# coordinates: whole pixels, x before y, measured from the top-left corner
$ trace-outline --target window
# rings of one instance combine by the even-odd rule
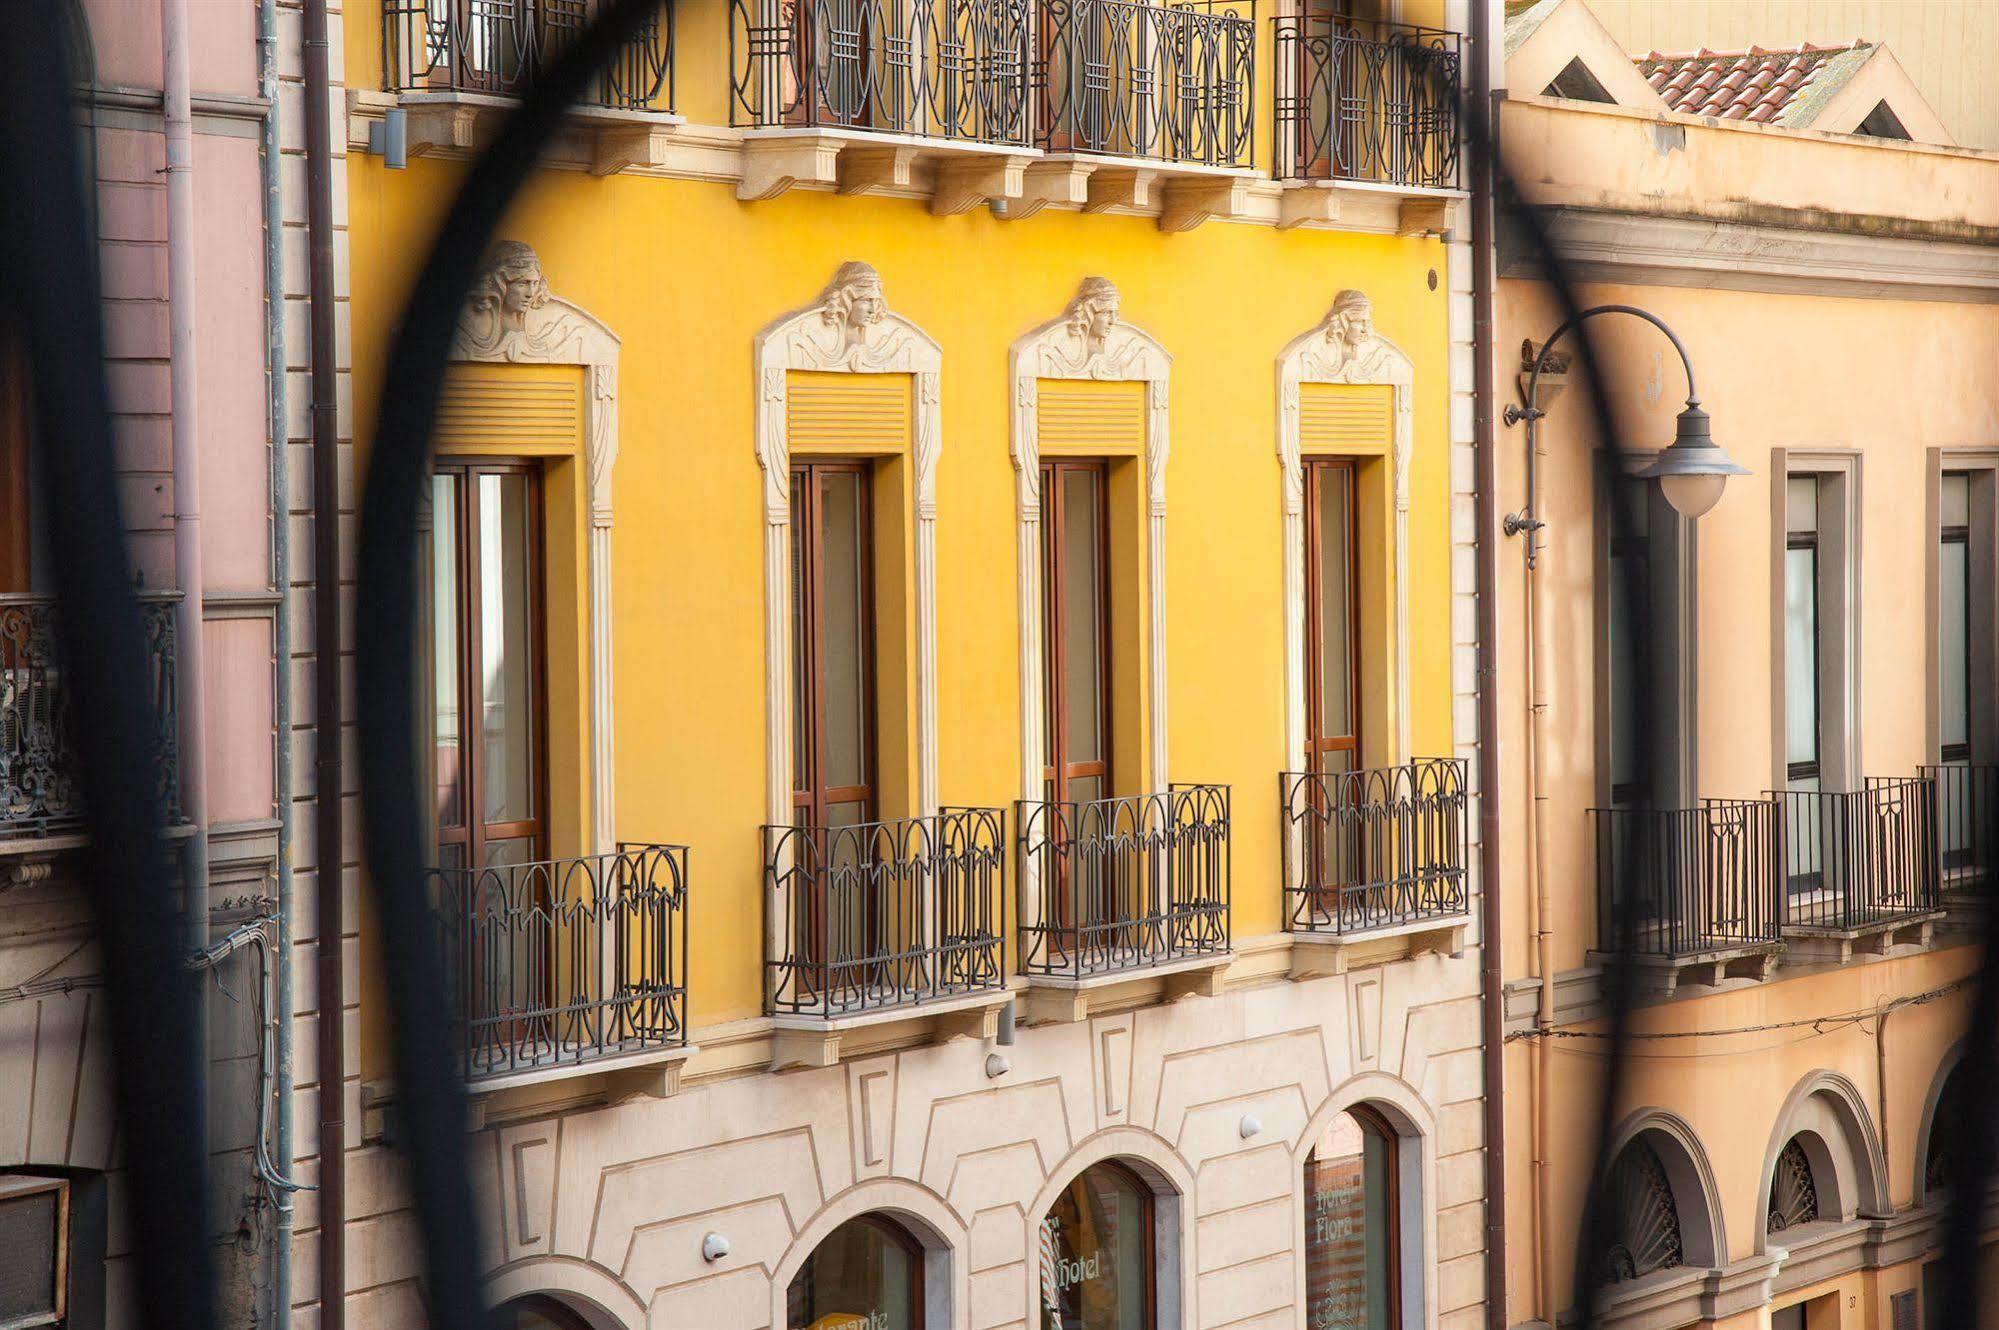
[[[29,384],[25,361],[15,348],[0,347],[0,593],[25,593],[36,589],[35,575],[43,571],[44,560],[35,557],[38,532],[33,523],[35,479],[31,448]]]
[[[1042,463],[1045,669],[1048,683],[1045,718],[1048,761],[1044,773],[1048,799],[1058,802],[1089,802],[1107,797],[1111,754],[1110,619],[1108,520],[1108,467],[1102,460],[1061,460]]]
[[[63,1326],[67,1312],[69,1213],[69,1184],[61,1179],[26,1175],[0,1175],[0,1325],[12,1330]]]
[[[1612,1230],[1604,1281],[1618,1282],[1685,1265],[1683,1236],[1677,1204],[1664,1164],[1656,1148],[1642,1136],[1626,1145],[1614,1163],[1607,1188]]]
[[[1130,1168],[1115,1161],[1104,1161],[1086,1169],[1060,1194],[1039,1226],[1039,1297],[1041,1330],[1154,1330],[1154,1200],[1150,1189]]]
[[[1306,585],[1307,765],[1315,772],[1329,774],[1353,770],[1360,766],[1360,642],[1357,570],[1356,469],[1351,460],[1308,460],[1303,467],[1306,490]]]
[[[1972,757],[1971,711],[1969,681],[1972,676],[1973,602],[1971,571],[1971,474],[1947,471],[1941,481],[1938,626],[1938,681],[1941,759],[1945,763],[1967,763]]]
[[[1305,1242],[1307,1267],[1306,1324],[1315,1327],[1350,1327],[1354,1330],[1397,1330],[1400,1325],[1400,1253],[1399,1138],[1380,1114],[1363,1106],[1338,1114],[1317,1141],[1305,1165]]]
[[[796,825],[818,827],[850,826],[872,821],[876,814],[874,699],[875,662],[870,465],[862,461],[814,461],[793,465],[791,476],[792,570],[793,806]]]
[[[1552,97],[1614,105],[1614,99],[1579,57],[1571,60],[1543,90],[1541,95]]]
[[[787,1293],[787,1328],[794,1330],[914,1330],[922,1324],[923,1294],[923,1252],[919,1243],[902,1226],[882,1215],[861,1216],[839,1226],[816,1247],[790,1283]]]
[[[1793,789],[1818,790],[1822,772],[1822,722],[1821,545],[1820,515],[1822,483],[1818,475],[1790,475],[1786,483],[1786,533],[1784,563],[1785,760],[1787,781]]]
[[[1912,137],[1900,119],[1884,100],[1878,102],[1865,118],[1856,127],[1855,134],[1864,136],[1909,141]]]
[[[1780,1153],[1770,1182],[1767,1223],[1768,1231],[1772,1235],[1828,1217],[1822,1211],[1814,1166],[1803,1139],[1801,1135],[1791,1139]]]
[[[1608,545],[1607,577],[1608,743],[1611,805],[1624,808],[1638,802],[1646,792],[1646,777],[1638,747],[1641,699],[1647,696],[1645,669],[1647,655],[1668,649],[1668,643],[1652,642],[1649,652],[1640,650],[1639,634],[1651,626],[1651,592],[1650,483],[1621,476],[1613,493],[1620,519],[1611,523]],[[1655,750],[1663,736],[1652,735]]]
[[[439,461],[432,476],[429,599],[436,834],[440,867],[482,868],[533,862],[546,857],[545,765],[541,491],[539,470],[529,463],[500,461]]]
[[[576,1312],[552,1298],[542,1295],[529,1295],[511,1301],[496,1309],[494,1316],[497,1330],[592,1330],[588,1322]]]

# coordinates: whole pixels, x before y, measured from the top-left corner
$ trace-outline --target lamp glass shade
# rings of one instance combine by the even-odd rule
[[[1749,470],[1732,461],[1712,440],[1707,413],[1692,401],[1676,418],[1675,441],[1639,474],[1641,478],[1659,480],[1664,498],[1675,511],[1688,519],[1698,519],[1717,504],[1728,476],[1749,474]]]
[[[1725,473],[1695,473],[1691,474],[1669,474],[1658,477],[1663,496],[1675,512],[1688,519],[1698,519],[1711,510],[1722,496],[1726,478]]]

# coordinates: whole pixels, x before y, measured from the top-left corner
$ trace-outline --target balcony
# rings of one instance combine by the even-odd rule
[[[0,843],[31,839],[47,842],[82,831],[84,812],[77,778],[78,764],[68,727],[70,701],[66,679],[57,658],[57,610],[52,597],[0,593]],[[156,729],[141,745],[140,759],[150,764],[164,824],[180,822],[174,612],[181,595],[173,593],[143,593],[139,599],[145,654],[145,678]]]
[[[1274,20],[1275,95],[1274,170],[1287,189],[1285,217],[1295,220],[1338,218],[1342,194],[1356,197],[1372,192],[1401,196],[1400,230],[1407,234],[1447,226],[1449,202],[1458,196],[1460,145],[1459,103],[1462,57],[1460,35],[1449,31],[1335,15],[1286,15]]]
[[[1780,849],[1785,883],[1784,932],[1792,959],[1846,962],[1858,946],[1881,952],[1903,943],[1926,944],[1940,908],[1937,802],[1938,784],[1927,777],[1869,778],[1861,790],[1838,792],[1787,790],[1770,795],[1780,806]]]
[[[1783,945],[1779,921],[1777,808],[1767,800],[1708,799],[1698,807],[1680,809],[1612,808],[1592,810],[1595,834],[1600,949],[1617,955],[1627,945],[1654,993],[1669,996],[1685,983],[1717,985],[1731,978],[1767,978]]]
[[[409,153],[466,154],[484,147],[512,102],[534,84],[596,15],[604,0],[385,0],[383,11],[384,89],[391,97],[373,97],[361,108],[365,117],[377,117],[393,106],[406,114]],[[666,135],[680,122],[674,110],[674,1],[663,0],[572,111],[570,139],[582,138],[580,155],[596,174],[663,161]],[[578,153],[560,143],[551,151],[565,159]]]
[[[1186,784],[1153,794],[1076,802],[1022,801],[1018,813],[1021,907],[1021,969],[1036,982],[1077,991],[1150,973],[1181,971],[1196,975],[1215,973],[1230,956],[1230,792],[1227,786]]]
[[[1037,108],[1036,143],[1048,152],[1153,159],[1176,163],[1245,169],[1253,164],[1255,33],[1252,0],[1194,0],[1180,4],[1158,4],[1135,0],[1039,0],[1037,46],[1033,77]]]
[[[427,878],[440,928],[462,1072],[474,1091],[486,1092],[594,1072],[666,1075],[665,1089],[687,1048],[686,976],[687,851],[681,846],[628,843],[611,854],[474,868],[433,868]]]
[[[767,942],[766,1001],[780,1028],[817,1032],[781,1054],[780,1061],[822,1065],[838,1059],[837,1031],[922,1014],[989,1011],[1004,1000],[1006,981],[1003,955],[1005,844],[1003,811],[992,808],[948,808],[933,816],[839,826],[765,826],[764,866],[770,930]]]
[[[1438,933],[1424,949],[1456,950],[1467,906],[1467,768],[1464,760],[1426,758],[1395,766],[1336,773],[1284,773],[1279,780],[1286,925],[1300,940],[1338,945],[1364,934],[1379,937]],[[1345,969],[1344,953],[1335,951],[1334,971]]]
[[[1935,784],[1940,888],[1946,898],[1957,896],[1975,897],[1979,905],[1999,863],[1999,845],[1994,844],[1999,832],[1999,765],[1957,762],[1922,767],[1918,773]]]

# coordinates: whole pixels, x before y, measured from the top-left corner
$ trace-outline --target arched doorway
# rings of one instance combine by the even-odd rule
[[[1156,1323],[1156,1215],[1153,1189],[1129,1166],[1116,1160],[1103,1160],[1083,1170],[1060,1192],[1039,1224],[1037,1300],[1039,1330],[1154,1330]]]
[[[922,1245],[904,1226],[884,1215],[872,1212],[844,1222],[816,1246],[787,1287],[786,1330],[921,1330],[924,1309]]]
[[[1377,1110],[1357,1104],[1335,1115],[1314,1143],[1305,1165],[1305,1245],[1307,1272],[1307,1324],[1352,1327],[1358,1330],[1395,1330],[1401,1322],[1403,1202],[1400,1135]]]

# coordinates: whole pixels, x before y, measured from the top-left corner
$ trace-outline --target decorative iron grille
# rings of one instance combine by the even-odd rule
[[[1794,1136],[1780,1153],[1773,1172],[1769,1194],[1767,1224],[1768,1230],[1772,1235],[1823,1218],[1811,1162],[1800,1140]]]
[[[57,612],[53,597],[0,593],[0,837],[39,835],[77,827],[84,819],[77,769],[78,760],[69,735],[69,696],[57,651]],[[156,728],[136,756],[153,768],[153,788],[164,823],[180,822],[178,717],[176,695],[175,608],[181,597],[179,592],[154,592],[139,596],[145,645],[144,676]]]
[[[934,816],[837,826],[766,826],[764,874],[775,950],[766,959],[767,1001],[773,1014],[833,1017],[859,1014],[1003,988],[1004,882],[1006,847],[1003,810],[995,808],[947,808]]]
[[[522,94],[590,22],[603,0],[387,0],[384,6],[385,87],[392,92],[445,91],[511,96]],[[625,110],[672,111],[674,102],[674,3],[663,0],[598,79],[591,99],[600,105]]]
[[[1403,765],[1338,773],[1283,773],[1279,779],[1287,927],[1295,931],[1342,933],[1460,915],[1467,910],[1467,766],[1463,759],[1419,758]]]
[[[1217,166],[1246,167],[1252,164],[1254,145],[1255,33],[1253,0],[1194,0],[1180,4],[1146,3],[1142,0],[1037,0],[1033,79],[1037,103],[1036,144],[1050,151],[1140,157]]]
[[[1637,1278],[1658,1270],[1679,1267],[1684,1263],[1683,1237],[1676,1203],[1662,1162],[1653,1146],[1642,1137],[1627,1144],[1613,1165],[1608,1189],[1614,1237],[1607,1250],[1603,1282],[1614,1283]]]
[[[1947,763],[1918,768],[1920,776],[1934,782],[1936,791],[1937,831],[1941,886],[1964,890],[1979,888],[1990,881],[1995,867],[1995,830],[1999,828],[1999,765]]]
[[[732,124],[750,127],[826,127],[999,144],[1027,144],[1028,0],[731,0]]]
[[[475,1081],[679,1046],[686,1042],[686,932],[687,850],[680,845],[622,844],[614,853],[471,869],[437,868],[427,874],[444,949],[462,1072]]]
[[[1275,170],[1280,179],[1343,180],[1445,189],[1457,185],[1460,152],[1459,95],[1462,56],[1459,33],[1337,15],[1292,15],[1275,19]]]
[[[1779,941],[1777,808],[1768,800],[1709,799],[1690,809],[1617,808],[1591,810],[1595,825],[1600,949],[1616,953],[1625,941],[1626,912],[1631,913],[1629,938],[1637,954],[1677,957]]]
[[[1927,776],[1868,779],[1861,790],[1842,792],[1791,790],[1773,793],[1781,807],[1780,836],[1785,876],[1784,921],[1787,926],[1848,930],[1893,922],[1940,908],[1936,782]]]
[[[1018,836],[1022,900],[1021,967],[1027,974],[1077,978],[1226,953],[1230,945],[1230,790],[1223,785],[1175,784],[1162,793],[1077,802],[1037,801],[1020,803]]]

